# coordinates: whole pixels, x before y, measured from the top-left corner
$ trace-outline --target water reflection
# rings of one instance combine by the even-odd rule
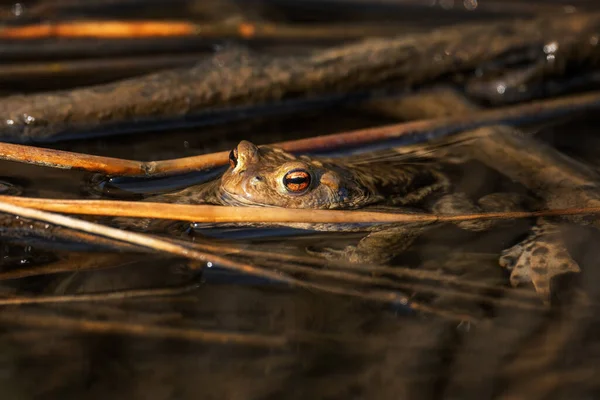
[[[596,305],[598,300],[597,231],[565,224],[569,249],[583,268],[582,276],[566,276],[553,282],[559,294],[552,309],[543,308],[529,287],[509,288],[507,273],[498,267],[498,252],[526,236],[531,221],[522,221],[487,233],[471,234],[449,226],[430,233],[386,267],[371,269],[307,260],[306,250],[318,246],[344,247],[358,238],[347,234],[325,235],[301,230],[225,228],[194,224],[185,239],[191,243],[227,245],[230,241],[256,253],[235,260],[252,262],[309,282],[331,284],[333,272],[350,274],[370,290],[392,289],[398,294],[408,294],[409,300],[474,318],[469,322],[427,314],[400,302],[391,304],[303,289],[224,269],[210,257],[198,265],[173,257],[132,252],[118,253],[58,248],[51,240],[49,249],[25,235],[13,242],[3,233],[0,255],[1,295],[67,295],[182,285],[200,276],[203,284],[195,291],[170,297],[132,298],[101,302],[5,307],[0,315],[3,324],[0,383],[5,398],[105,398],[110,396],[151,399],[223,398],[242,399],[379,399],[598,398]],[[254,120],[210,129],[173,131],[166,135],[143,135],[57,144],[60,148],[139,159],[162,159],[231,148],[241,139],[269,142],[390,122],[367,111],[340,106],[278,119]],[[199,174],[152,180],[105,177],[88,178],[75,171],[60,171],[2,162],[0,193],[51,197],[142,197],[216,177]],[[597,121],[592,114],[588,120],[540,130],[539,137],[573,156],[597,164]],[[457,185],[475,192],[503,189],[516,190],[516,184],[478,164],[470,164],[457,174]],[[486,1],[438,1],[434,11],[447,15],[464,7],[473,18],[483,14]],[[496,92],[504,101],[523,82],[502,77],[489,81],[485,93]],[[438,24],[417,7],[401,11],[419,28]],[[556,2],[514,2],[486,2],[505,11],[511,7],[556,6]],[[298,19],[307,14],[318,21],[328,15],[306,11],[308,2],[287,2]],[[561,62],[557,41],[540,46],[548,62]],[[347,9],[330,1],[329,15],[337,15]],[[277,253],[297,257],[293,263],[276,259]],[[354,283],[338,281],[338,288],[355,290]],[[456,55],[442,48],[437,61]],[[178,3],[164,11],[188,10]],[[35,124],[35,116],[25,114],[22,120]],[[598,35],[590,35],[590,45],[597,46]],[[85,10],[85,3],[73,2]]]

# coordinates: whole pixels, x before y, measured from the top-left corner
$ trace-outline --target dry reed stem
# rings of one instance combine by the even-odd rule
[[[93,302],[98,301],[124,300],[134,298],[161,296],[172,296],[187,293],[197,289],[200,285],[198,282],[180,287],[160,288],[145,289],[123,290],[100,293],[86,294],[62,295],[36,296],[22,296],[6,298],[0,298],[0,306],[15,305],[38,304],[61,303]]]
[[[256,267],[250,264],[233,261],[228,258],[199,251],[145,234],[125,231],[69,217],[14,205],[0,200],[0,212],[7,213],[54,224],[117,240],[162,252],[198,261],[215,263],[224,268],[247,274],[252,275],[306,289],[323,291],[329,293],[360,298],[365,300],[404,305],[414,310],[429,313],[447,318],[475,323],[478,320],[468,315],[459,315],[441,310],[437,308],[411,301],[407,296],[397,292],[378,290],[358,290],[302,281],[284,274]]]
[[[103,20],[101,21],[75,21],[47,22],[39,24],[9,26],[5,26],[0,29],[0,39],[26,39],[67,38],[126,38],[178,36],[186,36],[193,35],[196,30],[196,25],[188,22],[174,21],[115,21]]]
[[[278,266],[282,267],[281,261],[305,264],[329,269],[332,274],[332,269],[340,269],[346,273],[350,273],[357,277],[365,277],[369,279],[373,274],[383,274],[436,282],[475,289],[498,292],[509,292],[513,295],[530,299],[540,299],[535,293],[526,292],[474,282],[439,272],[398,266],[390,267],[375,265],[357,265],[346,262],[325,260],[319,258],[266,251],[254,250],[243,248],[238,245],[221,242],[214,244],[196,241],[192,243],[169,238],[167,240],[203,251],[225,255],[236,255],[242,257],[258,257],[279,262]],[[138,257],[123,264],[123,254],[97,254],[92,257],[88,254],[69,254],[67,258],[41,266],[22,268],[0,272],[0,281],[43,275],[120,267],[140,261]],[[302,266],[288,264],[282,266],[289,272],[305,272]]]
[[[524,379],[514,386],[506,389],[498,396],[498,400],[525,400],[546,399],[551,398],[551,394],[555,393],[564,388],[581,388],[583,384],[590,391],[599,387],[600,383],[597,378],[597,365],[584,365],[585,366],[576,365],[564,370],[557,369],[556,367],[552,368],[548,366],[543,370],[535,371],[529,371],[530,374],[529,379]]]
[[[509,292],[512,296],[535,300],[539,300],[539,296],[534,292],[519,290],[512,288],[496,286],[466,279],[462,277],[444,273],[440,271],[421,269],[417,267],[387,266],[372,264],[357,264],[344,261],[328,260],[311,256],[283,253],[271,250],[267,251],[246,248],[237,244],[220,241],[216,244],[206,243],[200,239],[192,243],[176,239],[167,239],[169,240],[205,251],[228,255],[233,255],[245,258],[262,258],[266,260],[273,260],[280,263],[283,261],[333,270],[340,270],[346,272],[354,272],[357,276],[364,275],[370,276],[379,275],[388,275],[405,278],[428,281],[435,281],[445,285],[464,286],[473,289],[505,293]],[[298,265],[288,264],[284,266],[291,272]]]
[[[46,78],[53,78],[57,76],[65,76],[89,74],[91,75],[98,74],[130,72],[135,73],[167,68],[173,68],[193,64],[198,58],[199,54],[189,54],[177,55],[173,54],[165,55],[159,55],[119,57],[115,57],[108,59],[98,59],[66,60],[50,62],[38,62],[34,63],[28,62],[4,64],[0,65],[0,82],[9,82],[13,83],[18,80],[26,80]]]
[[[162,310],[151,310],[136,308],[134,313],[132,313],[133,308],[130,306],[138,302],[145,304],[152,301],[161,302],[161,304],[169,299],[174,299],[195,295],[191,293],[176,296],[138,297],[132,297],[128,298],[122,302],[95,302],[91,303],[77,302],[68,304],[64,303],[59,307],[50,306],[46,308],[60,313],[64,310],[67,313],[81,313],[87,317],[97,316],[102,319],[154,323],[166,323],[171,324],[184,320],[184,315],[180,312],[173,310],[166,311]],[[37,311],[42,307],[36,307]],[[33,308],[28,309],[33,311]]]
[[[587,94],[577,95],[477,112],[463,116],[427,119],[310,138],[277,143],[273,144],[290,152],[302,152],[318,150],[328,150],[350,146],[360,146],[375,142],[396,139],[403,137],[422,135],[425,140],[436,133],[449,134],[484,126],[500,124],[517,124],[524,121],[541,120],[570,114],[600,107],[600,92],[592,92]],[[0,159],[62,169],[76,169],[122,176],[155,176],[175,174],[208,169],[228,164],[228,152],[220,152],[176,159],[146,162],[105,157],[5,143],[0,143]]]
[[[185,246],[190,246],[204,251],[215,252],[219,254],[232,255],[248,258],[258,257],[267,260],[273,260],[280,263],[284,261],[299,264],[309,265],[330,270],[338,269],[347,272],[354,272],[357,276],[364,275],[371,276],[380,274],[429,281],[434,281],[455,286],[463,286],[474,289],[503,293],[510,292],[511,296],[521,297],[529,299],[539,300],[539,296],[535,292],[516,290],[514,288],[500,287],[465,279],[461,277],[447,274],[441,272],[408,267],[396,266],[391,267],[372,264],[357,264],[341,261],[327,260],[315,257],[282,253],[273,251],[265,251],[250,249],[220,241],[217,245],[202,242],[197,240],[192,243],[170,239]],[[284,266],[291,271],[297,266],[288,264]]]
[[[494,212],[453,215],[390,213],[353,210],[325,210],[226,206],[174,204],[130,201],[95,200],[76,200],[44,199],[9,196],[0,196],[1,202],[48,211],[73,214],[122,217],[151,218],[186,221],[200,223],[263,223],[267,224],[296,223],[334,223],[353,224],[394,223],[416,223],[455,222],[487,219],[500,220],[555,216],[594,215],[600,213],[600,207],[569,208],[522,212]]]
[[[0,321],[36,329],[35,334],[48,335],[46,329],[58,329],[81,333],[89,333],[113,335],[117,334],[148,338],[182,340],[193,342],[243,345],[261,347],[283,347],[293,344],[309,344],[332,341],[360,346],[381,346],[385,348],[393,348],[409,350],[423,350],[423,345],[410,342],[391,342],[384,335],[354,335],[305,331],[291,331],[280,334],[238,333],[194,328],[161,326],[153,323],[122,321],[111,321],[44,314],[21,309],[16,311],[3,310],[0,314]],[[23,339],[20,334],[13,339]]]
[[[472,301],[499,306],[519,308],[523,309],[540,311],[547,310],[542,305],[502,298],[497,298],[480,294],[472,293],[467,293],[462,290],[440,288],[439,286],[411,283],[399,282],[384,278],[365,276],[348,272],[321,270],[308,267],[292,266],[282,265],[271,262],[265,265],[288,272],[308,274],[328,278],[367,285],[376,285],[379,287],[386,287],[408,291],[453,297],[464,300]]]
[[[102,334],[120,334],[141,337],[150,337],[162,339],[169,339],[226,344],[233,344],[264,347],[282,347],[288,344],[288,340],[285,336],[211,331],[196,329],[159,326],[150,324],[112,321],[103,321],[90,319],[34,314],[21,310],[14,312],[4,310],[0,315],[0,320],[6,323],[38,328],[67,330],[77,332],[84,332]]]
[[[70,254],[65,258],[48,264],[26,268],[20,268],[3,271],[0,272],[0,281],[25,278],[25,277],[71,272],[87,271],[107,268],[112,267],[121,267],[136,262],[139,258],[132,260],[125,254],[114,254],[110,253],[106,254],[94,254],[93,256],[85,254]]]
[[[241,22],[236,24],[226,23],[218,23],[198,24],[186,21],[126,20],[75,20],[55,22],[48,21],[38,24],[7,26],[0,28],[0,39],[21,40],[60,38],[135,39],[159,37],[197,37],[211,39],[233,38],[238,39],[276,39],[280,40],[293,39],[356,39],[368,36],[386,36],[396,34],[403,28],[371,25],[372,26],[358,26],[348,25],[340,27],[323,25],[319,26],[293,26],[276,23]]]

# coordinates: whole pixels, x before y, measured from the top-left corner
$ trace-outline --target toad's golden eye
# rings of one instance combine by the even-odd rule
[[[283,179],[283,183],[286,188],[289,192],[296,193],[302,193],[306,191],[309,187],[311,182],[311,177],[309,173],[304,170],[296,169],[286,173]]]
[[[237,153],[236,149],[233,149],[229,154],[229,163],[232,169],[236,167],[237,165]]]

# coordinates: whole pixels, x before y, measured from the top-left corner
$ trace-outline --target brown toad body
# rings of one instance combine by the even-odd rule
[[[450,184],[448,177],[439,169],[439,163],[429,162],[408,162],[397,159],[368,159],[364,157],[322,158],[293,155],[281,149],[269,146],[257,146],[247,141],[242,141],[229,153],[230,165],[221,178],[207,184],[190,187],[178,192],[153,198],[150,200],[191,204],[206,203],[234,206],[278,207],[324,209],[368,209],[372,211],[400,212],[433,211],[446,214],[458,213],[481,212],[482,208],[474,204],[463,194],[449,194]],[[423,230],[430,227],[431,223],[391,224],[366,226],[353,224],[311,224],[295,223],[286,225],[291,227],[324,231],[364,231],[367,235],[355,246],[350,246],[340,253],[329,249],[320,255],[357,261],[384,263],[409,246]],[[491,203],[495,209],[515,208],[518,201],[511,195],[500,201],[491,194],[487,201],[479,201],[484,208]],[[491,221],[469,221],[457,224],[462,228],[476,231],[488,228]]]
[[[446,192],[449,187],[449,180],[433,164],[425,165],[413,165],[390,161],[364,163],[355,158],[327,159],[293,155],[278,148],[267,146],[257,146],[247,141],[243,141],[229,154],[230,166],[220,179],[209,184],[197,187],[191,187],[175,194],[161,196],[165,198],[171,197],[177,203],[211,203],[224,205],[324,209],[353,209],[371,206],[409,206],[421,203],[434,195]]]
[[[509,193],[495,193],[482,197],[476,205],[462,193],[452,193],[449,179],[440,169],[439,162],[408,162],[397,159],[378,159],[366,160],[360,157],[322,158],[293,155],[276,147],[255,145],[244,140],[230,152],[230,166],[221,178],[206,184],[193,186],[178,192],[154,197],[148,200],[173,203],[194,204],[205,203],[236,206],[246,206],[327,209],[349,209],[368,208],[374,211],[409,212],[415,208],[442,214],[465,214],[486,211],[511,211],[522,210],[523,197]],[[385,263],[408,247],[430,224],[411,223],[368,226],[325,224],[288,224],[297,228],[320,230],[365,231],[365,235],[358,244],[341,249],[321,249],[315,253],[324,257],[364,263]],[[516,285],[517,280],[530,279],[540,294],[547,299],[550,292],[549,283],[551,276],[561,273],[552,270],[548,257],[535,261],[539,268],[549,268],[549,274],[542,279],[533,273],[523,277],[523,271],[531,269],[526,255],[542,247],[563,251],[560,241],[552,239],[550,230],[546,227],[537,231],[528,239],[529,247],[524,251],[517,246],[507,250],[501,260],[502,265],[512,270],[511,282]],[[494,225],[492,220],[456,222],[460,228],[476,231],[487,229]],[[563,257],[561,262],[572,270],[579,270],[573,259]],[[520,254],[526,254],[514,263],[508,262]]]

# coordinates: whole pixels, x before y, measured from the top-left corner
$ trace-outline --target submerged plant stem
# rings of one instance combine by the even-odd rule
[[[196,329],[161,326],[150,324],[114,321],[103,321],[86,318],[77,318],[53,315],[33,314],[29,312],[20,310],[11,312],[3,310],[0,314],[0,320],[7,324],[13,324],[38,328],[59,329],[70,331],[103,334],[118,334],[151,338],[186,340],[196,342],[206,342],[266,347],[281,347],[286,345],[288,340],[285,336],[267,335],[243,333],[223,332]]]
[[[0,298],[0,306],[13,305],[38,304],[61,303],[91,302],[98,301],[123,300],[131,298],[135,298],[161,296],[170,296],[187,293],[196,290],[200,285],[198,282],[180,287],[145,289],[125,290],[102,293],[86,294],[62,295],[36,296],[22,296],[7,298]]]

